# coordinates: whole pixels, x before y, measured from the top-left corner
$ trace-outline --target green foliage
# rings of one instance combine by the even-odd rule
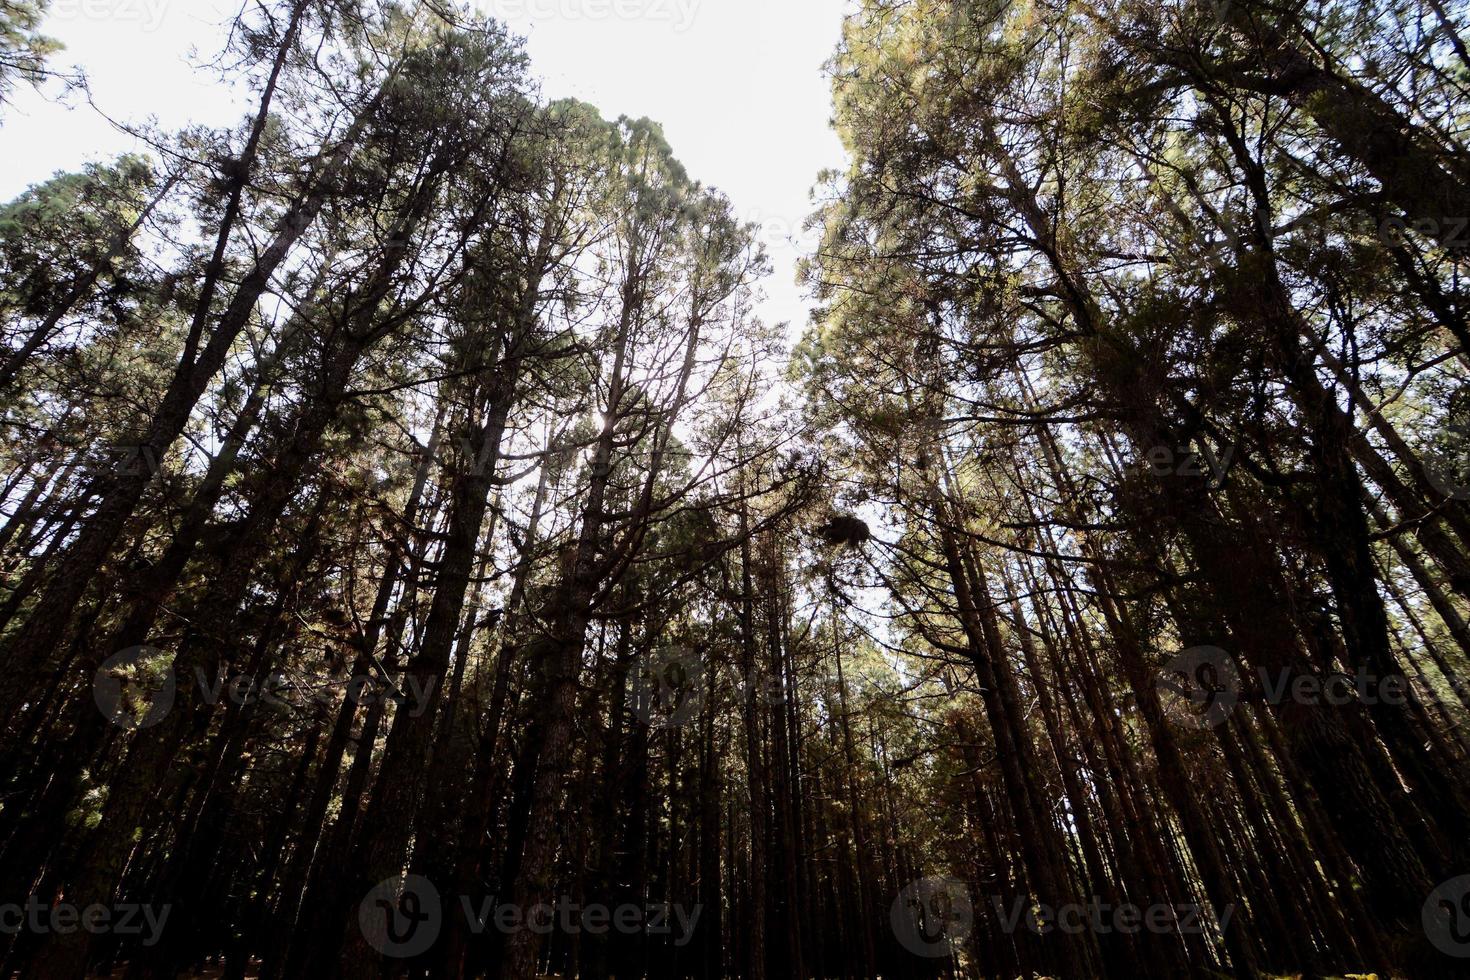
[[[126,156],[112,163],[89,165],[79,173],[61,174],[24,192],[20,197],[0,207],[0,312],[7,317],[42,317],[99,266],[104,270],[98,279],[99,301],[118,300],[134,288],[136,254],[129,244],[129,234],[155,185],[152,164],[142,157]]]
[[[46,77],[45,64],[48,57],[62,48],[58,42],[40,33],[40,25],[48,5],[48,0],[0,0],[0,107],[10,98],[17,83],[39,84]]]

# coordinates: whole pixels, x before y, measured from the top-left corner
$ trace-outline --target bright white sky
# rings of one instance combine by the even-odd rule
[[[842,165],[842,148],[829,127],[829,88],[821,67],[837,46],[845,0],[475,0],[476,5],[527,36],[532,63],[548,97],[574,96],[598,106],[606,117],[647,116],[662,123],[676,154],[695,178],[724,190],[745,220],[760,224],[774,268],[763,313],[770,322],[788,321],[796,334],[806,320],[806,304],[794,279],[795,264],[805,247],[801,224],[812,208],[808,193],[820,169]],[[207,58],[219,49],[231,0],[53,0],[44,31],[66,45],[52,66],[80,65],[87,71],[99,108],[121,121],[155,118],[164,127],[229,122],[233,111],[211,74],[190,68],[190,51]],[[61,106],[22,90],[0,120],[0,200],[8,200],[32,183],[91,159],[107,159],[134,146],[87,105]]]

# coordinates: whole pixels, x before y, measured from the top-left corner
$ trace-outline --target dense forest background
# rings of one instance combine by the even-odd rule
[[[683,170],[657,124],[540,97],[519,42],[496,23],[446,1],[250,0],[208,69],[255,103],[233,129],[135,130],[148,151],[54,176],[0,210],[0,977],[453,977],[1459,977],[1470,961],[1470,115],[1466,4],[1452,0],[860,0],[829,68],[848,169],[820,176],[804,277],[815,308],[797,334],[754,314],[768,260],[730,201]],[[0,1],[0,118],[17,85],[56,85],[41,1]]]

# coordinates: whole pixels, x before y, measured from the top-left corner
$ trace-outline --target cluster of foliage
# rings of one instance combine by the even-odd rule
[[[56,41],[40,33],[39,26],[46,12],[47,0],[0,0],[0,106],[7,100],[16,81],[35,84],[47,78],[46,60],[60,48]]]

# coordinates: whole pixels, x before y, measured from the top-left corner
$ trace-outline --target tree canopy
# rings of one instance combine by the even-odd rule
[[[1470,950],[1470,285],[1470,63],[1459,1],[856,0],[828,69],[847,167],[818,177],[814,248],[801,267],[813,314],[791,334],[756,313],[772,263],[734,201],[684,167],[659,123],[542,96],[521,41],[470,3],[261,0],[240,7],[218,65],[253,101],[234,125],[145,133],[150,151],[53,175],[0,210],[0,975],[43,978],[539,977],[1454,977]],[[43,4],[0,2],[0,98],[44,76]]]

